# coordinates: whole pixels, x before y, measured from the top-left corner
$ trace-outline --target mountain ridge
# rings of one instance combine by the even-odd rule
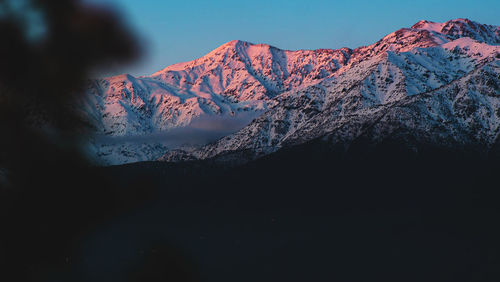
[[[239,156],[238,151],[254,151],[249,158],[252,159],[273,152],[284,146],[296,145],[317,138],[324,138],[332,132],[326,128],[322,129],[321,123],[329,125],[342,124],[342,121],[329,121],[328,117],[321,117],[313,122],[287,118],[294,109],[307,109],[307,105],[303,105],[291,107],[284,105],[278,108],[277,112],[272,113],[272,109],[240,132],[223,138],[213,144],[208,145],[199,150],[189,153],[172,151],[161,159],[168,161],[176,161],[186,159],[201,159],[217,157],[219,155],[224,155],[224,160],[232,152]],[[410,59],[414,59],[424,51],[434,56],[427,56],[438,65],[453,62],[457,64],[445,73],[459,75],[454,77],[440,77],[440,81],[433,82],[428,79],[435,76],[433,71],[428,77],[424,76],[412,81],[412,89],[404,89],[399,91],[399,98],[393,94],[388,97],[396,97],[396,101],[419,94],[436,91],[466,77],[489,61],[494,63],[497,74],[492,76],[490,91],[499,95],[498,84],[498,57],[499,47],[487,45],[487,49],[483,43],[463,38],[459,38],[455,41],[445,43],[443,48],[434,45],[428,48],[413,48],[413,52],[389,52],[382,54],[388,66],[394,63],[387,58]],[[366,94],[388,94],[389,90],[377,91],[369,88],[352,95],[349,99],[359,99],[354,104],[358,107],[345,111],[350,114],[360,111],[366,111],[369,107],[360,106],[359,100],[364,100],[365,105],[374,99]],[[365,82],[372,75],[373,69],[381,66],[376,58],[374,67],[362,66],[361,69],[368,70],[365,75],[355,82],[351,81],[347,84],[351,86]],[[414,67],[419,67],[427,71],[432,68],[415,60],[410,64],[404,64],[399,70],[404,69],[409,66]],[[297,128],[303,131],[308,127],[321,133],[314,133],[307,131],[294,140],[290,140],[293,135],[297,135]],[[318,115],[332,113],[331,109],[317,108]],[[409,74],[403,76],[404,80],[399,82],[408,86]],[[456,113],[446,116],[443,120],[448,121],[453,120]],[[468,54],[471,46],[484,52],[475,52]],[[463,51],[462,57],[455,58],[453,52],[459,53]],[[288,104],[294,104],[298,100],[295,96]],[[326,104],[322,99],[315,99],[316,103]],[[496,116],[495,128],[498,132],[498,116]],[[272,140],[264,144],[257,143],[261,140]],[[418,68],[411,70],[410,74],[417,74]],[[374,103],[383,105],[387,103],[379,100]],[[352,122],[352,118],[344,116],[348,123]],[[479,143],[492,147],[492,139],[489,143]],[[494,107],[498,109],[498,100],[495,99]],[[341,84],[342,80],[337,80],[332,85]],[[465,131],[471,124],[462,125]],[[338,97],[329,95],[335,102]],[[330,90],[331,93],[342,92],[337,90]],[[452,135],[448,141],[455,142]],[[307,94],[315,92],[311,88]],[[381,136],[374,135],[373,138],[382,136],[385,134],[378,134]],[[346,136],[337,136],[336,138],[346,138]],[[436,52],[443,55],[437,57]],[[372,119],[368,118],[364,122],[368,122]],[[280,131],[284,134],[275,134]],[[385,77],[385,82],[390,77]],[[353,142],[357,137],[348,142]],[[371,107],[377,109],[377,105]],[[268,127],[267,131],[262,127]],[[419,129],[413,126],[413,130]],[[390,38],[392,34],[385,37]]]
[[[462,76],[472,67],[486,58],[495,57],[500,39],[500,27],[484,25],[465,19],[457,19],[442,23],[420,21],[410,28],[403,28],[387,35],[373,44],[352,49],[284,50],[265,44],[254,44],[239,40],[227,42],[204,56],[192,61],[171,65],[149,76],[135,78],[129,74],[96,81],[90,89],[92,101],[86,104],[87,108],[100,110],[88,111],[98,133],[111,137],[144,135],[187,127],[205,117],[220,117],[231,120],[244,116],[249,121],[266,114],[285,100],[307,99],[300,91],[329,84],[343,84],[343,87],[335,90],[341,93],[363,83],[362,103],[373,105],[428,91],[449,83],[458,76]],[[154,148],[138,149],[135,145],[122,146],[117,149],[96,144],[96,150],[110,164],[155,159],[162,155],[160,151],[176,149],[168,146],[158,146]],[[312,111],[323,111],[318,105],[332,98],[325,93],[331,90],[327,89],[322,98],[313,99],[317,105],[306,108]],[[385,68],[384,81],[376,78],[370,68]],[[133,157],[139,149],[144,153],[144,158]],[[345,72],[358,79],[343,79]],[[120,158],[121,150],[132,156]],[[188,145],[187,150],[192,151],[194,147]],[[399,85],[390,81],[396,79]]]

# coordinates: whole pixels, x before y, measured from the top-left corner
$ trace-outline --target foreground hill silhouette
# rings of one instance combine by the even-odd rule
[[[347,152],[331,147],[329,143],[318,140],[282,150],[243,165],[229,166],[211,160],[176,163],[148,162],[105,168],[123,182],[138,178],[158,181],[161,196],[149,208],[117,225],[115,231],[122,230],[118,241],[127,242],[133,238],[142,240],[162,234],[176,242],[178,247],[184,249],[197,264],[203,281],[330,281],[334,280],[361,281],[494,281],[500,277],[498,270],[500,259],[495,253],[500,249],[497,239],[500,229],[495,223],[500,215],[496,204],[499,198],[497,175],[499,160],[428,146],[417,155],[400,143],[386,143],[376,147],[362,142],[353,145]],[[119,248],[119,244],[103,253]],[[102,239],[101,244],[110,240]]]

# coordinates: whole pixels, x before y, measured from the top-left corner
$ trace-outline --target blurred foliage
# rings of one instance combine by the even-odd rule
[[[111,64],[126,63],[136,59],[140,52],[134,36],[114,11],[90,5],[77,0],[0,0],[0,94],[0,210],[0,281],[78,281],[82,279],[75,267],[82,261],[79,255],[80,239],[103,223],[122,213],[144,204],[153,195],[154,187],[143,180],[117,184],[110,176],[88,162],[82,152],[81,147],[88,133],[71,106],[84,92],[85,84],[90,74]]]

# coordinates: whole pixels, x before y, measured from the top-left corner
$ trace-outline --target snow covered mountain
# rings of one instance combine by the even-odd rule
[[[85,115],[100,136],[96,142],[95,151],[100,160],[110,164],[153,159],[160,156],[169,148],[183,145],[182,141],[171,144],[172,129],[187,128],[198,130],[194,135],[200,135],[199,130],[207,130],[213,133],[214,137],[219,137],[241,128],[265,110],[277,95],[297,87],[317,82],[331,75],[347,63],[352,51],[346,48],[338,50],[313,50],[287,51],[263,44],[256,45],[241,41],[232,41],[225,44],[201,58],[191,62],[172,65],[150,76],[137,78],[130,75],[124,75],[92,81],[89,87],[89,94],[82,103]],[[212,128],[206,128],[201,124],[208,124],[212,127],[214,123],[221,126],[223,131],[214,133]],[[149,135],[156,136],[155,141],[148,139]],[[132,142],[129,137],[137,141]]]
[[[317,138],[323,138],[347,147],[358,138],[366,138],[375,142],[396,136],[411,139],[416,149],[419,142],[439,142],[453,146],[477,143],[492,146],[498,138],[499,108],[500,27],[483,25],[464,18],[441,23],[421,21],[410,28],[404,28],[386,36],[374,44],[355,49],[286,51],[264,44],[257,45],[241,41],[230,41],[200,59],[170,66],[150,76],[138,78],[126,75],[92,81],[89,87],[89,94],[82,103],[84,114],[97,132],[93,152],[103,163],[114,164],[157,159],[172,161],[191,159],[220,158],[241,158],[242,151],[250,159]],[[198,146],[219,139],[203,147]]]
[[[274,152],[281,148],[300,144],[319,138],[338,148],[346,150],[355,142],[364,142],[373,146],[389,140],[402,144],[415,151],[428,144],[445,148],[474,150],[485,155],[493,150],[497,151],[500,143],[500,27],[482,25],[463,18],[443,23],[419,22],[409,29],[402,29],[388,35],[373,45],[358,48],[353,51],[349,61],[331,77],[309,86],[292,90],[274,98],[269,110],[240,131],[194,151],[174,150],[163,156],[163,160],[171,161],[214,158],[227,161],[244,161]]]

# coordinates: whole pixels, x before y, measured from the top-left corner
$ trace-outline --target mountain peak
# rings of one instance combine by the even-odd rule
[[[247,46],[254,45],[253,43],[241,40],[234,40],[227,42],[215,49],[214,51],[217,50],[229,48],[236,48],[242,46]]]
[[[500,27],[496,26],[481,24],[466,18],[458,18],[442,23],[438,23],[425,20],[421,20],[411,27],[411,29],[425,30],[444,35],[450,40],[454,40],[463,37],[469,37],[478,41],[490,44],[500,44]]]
[[[425,20],[421,20],[419,21],[410,28],[415,29],[425,29],[440,32],[444,26],[449,25],[463,24],[472,25],[476,24],[477,25],[482,25],[466,18],[456,18],[458,19],[453,19],[443,23],[436,22]]]
[[[438,23],[426,20],[421,20],[415,24],[410,28],[415,29],[422,29],[429,30],[433,31],[440,32],[440,31],[442,27],[442,23]]]
[[[240,40],[232,40],[222,45],[213,51],[206,55],[209,55],[213,53],[218,53],[218,51],[230,49],[235,50],[240,50],[250,48],[257,48],[271,49],[269,48],[280,49],[275,47],[268,44],[260,43],[257,44],[246,41]]]

